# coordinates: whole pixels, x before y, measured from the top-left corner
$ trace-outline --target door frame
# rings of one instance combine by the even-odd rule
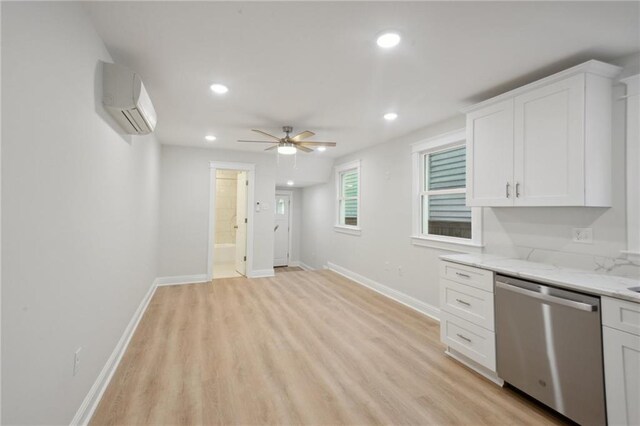
[[[293,230],[293,214],[292,214],[294,202],[294,192],[291,190],[284,190],[276,189],[275,195],[276,197],[280,194],[289,196],[289,200],[290,202],[289,207],[289,211],[288,228],[289,226],[288,244],[289,248],[288,253],[287,266],[291,266],[290,263],[292,262],[293,252],[292,238]],[[275,243],[275,237],[274,239],[274,245]]]
[[[209,210],[209,222],[208,245],[207,270],[207,281],[213,280],[213,269],[215,250],[216,198],[216,174],[217,170],[230,170],[243,171],[247,172],[248,187],[247,192],[247,247],[246,251],[247,255],[246,272],[247,277],[252,276],[253,272],[254,204],[255,164],[250,163],[222,162],[210,161]]]

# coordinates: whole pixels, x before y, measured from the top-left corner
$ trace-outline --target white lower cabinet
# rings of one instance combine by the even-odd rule
[[[441,341],[446,344],[450,355],[497,383],[503,384],[496,374],[496,345],[494,317],[494,272],[442,260],[440,267],[440,275]]]
[[[603,297],[602,302],[603,346],[608,425],[640,425],[640,304]]]
[[[441,340],[451,349],[453,349],[481,365],[492,371],[496,371],[495,340],[495,334],[468,321],[462,319],[443,311],[441,314],[440,327],[441,325]]]

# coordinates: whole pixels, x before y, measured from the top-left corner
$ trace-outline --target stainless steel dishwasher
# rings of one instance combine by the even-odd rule
[[[495,296],[497,367],[497,374],[508,383],[582,425],[606,425],[600,308],[600,298],[543,285],[497,274],[495,281]]]

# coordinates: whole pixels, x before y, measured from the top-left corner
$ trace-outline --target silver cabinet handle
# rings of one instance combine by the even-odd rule
[[[510,183],[508,182],[507,181],[505,189],[506,193],[506,198],[510,198]]]
[[[464,305],[469,306],[471,306],[471,304],[465,301],[460,299],[456,299],[457,302]]]
[[[502,289],[520,294],[526,296],[556,304],[589,312],[594,312],[598,310],[598,306],[550,295],[526,289],[513,285],[507,284],[500,281],[495,282],[496,287]]]
[[[456,272],[456,275],[469,279],[472,278],[469,275],[458,272]]]
[[[518,181],[516,184],[516,198],[519,198],[520,196],[520,192],[519,187],[520,189],[520,184]]]
[[[277,229],[279,228],[279,225],[276,225],[274,228],[274,232],[278,230]]]
[[[461,339],[462,339],[470,343],[472,342],[472,340],[463,335],[462,335],[458,333],[456,335]]]

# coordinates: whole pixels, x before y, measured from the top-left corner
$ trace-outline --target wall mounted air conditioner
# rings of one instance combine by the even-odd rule
[[[103,105],[127,133],[137,135],[150,133],[154,130],[157,120],[156,113],[149,96],[138,74],[121,65],[107,63],[103,63]]]

